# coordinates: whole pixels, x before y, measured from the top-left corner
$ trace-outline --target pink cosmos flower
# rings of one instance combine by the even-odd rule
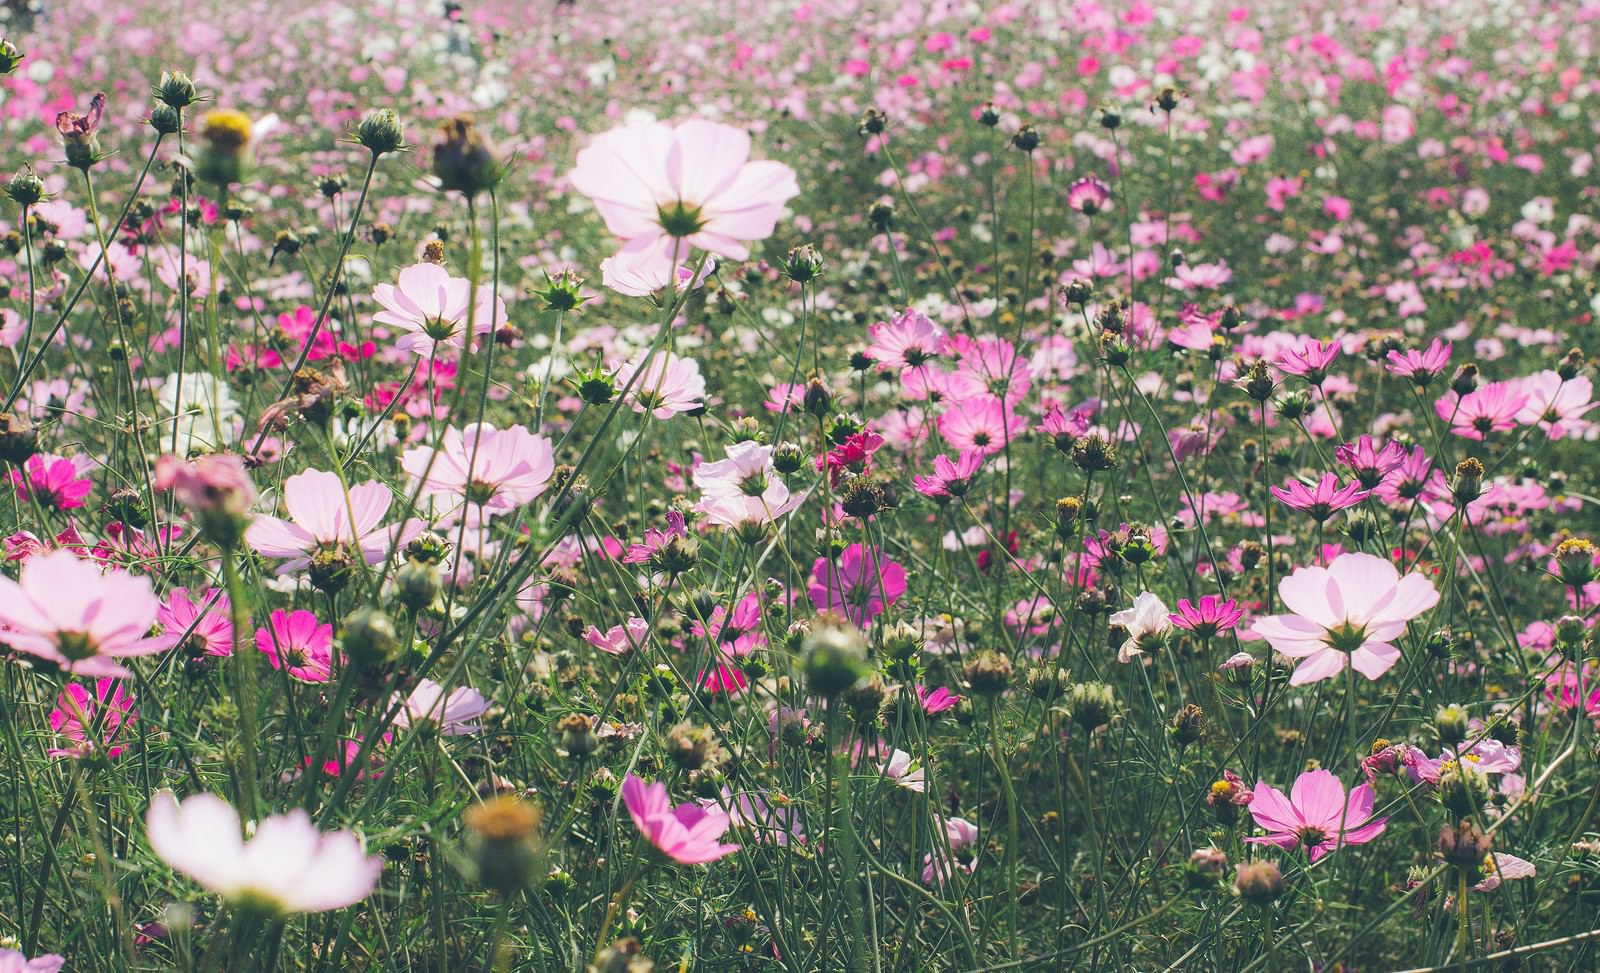
[[[1291,508],[1305,511],[1320,524],[1328,519],[1333,513],[1359,504],[1370,495],[1370,491],[1362,489],[1358,483],[1351,483],[1340,487],[1338,477],[1335,473],[1329,472],[1324,474],[1315,486],[1309,486],[1297,480],[1288,481],[1285,487],[1270,487],[1270,493]]]
[[[878,322],[868,328],[870,342],[865,353],[880,371],[912,369],[922,366],[939,354],[945,339],[945,332],[921,311],[908,308],[897,315],[889,322]]]
[[[681,864],[702,864],[718,860],[740,849],[737,844],[723,844],[719,840],[731,824],[729,815],[719,807],[706,807],[693,802],[673,807],[666,786],[659,782],[647,783],[630,772],[622,783],[623,800],[638,830],[653,845],[669,858]]]
[[[934,476],[913,475],[913,485],[918,493],[935,499],[960,497],[966,494],[971,480],[979,470],[986,455],[980,448],[962,452],[954,463],[944,454],[937,455],[933,462]]]
[[[1066,200],[1069,207],[1086,215],[1093,215],[1105,209],[1111,198],[1111,193],[1108,187],[1095,176],[1086,176],[1075,181],[1068,187]]]
[[[167,647],[164,639],[147,637],[160,606],[149,579],[118,571],[103,575],[98,567],[65,549],[31,557],[21,568],[20,581],[0,578],[0,640],[16,649],[41,658],[70,673],[94,677],[127,677],[132,674],[116,660],[159,652]]]
[[[1338,358],[1341,348],[1337,340],[1324,343],[1314,339],[1308,339],[1297,349],[1287,349],[1279,353],[1276,363],[1285,373],[1305,378],[1311,385],[1321,385],[1327,376],[1328,367]]]
[[[672,541],[686,537],[688,533],[685,519],[682,513],[675,511],[668,511],[666,515],[666,529],[651,527],[646,529],[641,543],[630,544],[621,559],[623,563],[634,564],[647,563]]]
[[[760,597],[754,592],[749,592],[734,605],[731,615],[723,605],[717,605],[703,625],[697,618],[691,622],[691,631],[694,635],[711,640],[720,657],[729,660],[744,658],[767,643],[761,631],[762,614]]]
[[[1291,614],[1258,618],[1252,626],[1255,634],[1265,638],[1279,653],[1302,660],[1289,680],[1295,686],[1336,676],[1348,664],[1374,681],[1399,661],[1400,651],[1391,643],[1405,631],[1407,622],[1435,606],[1440,594],[1425,576],[1414,572],[1402,576],[1389,561],[1366,553],[1341,554],[1327,567],[1301,567],[1279,583],[1279,594]]]
[[[1379,450],[1370,435],[1363,435],[1354,443],[1342,444],[1335,449],[1335,458],[1351,470],[1361,488],[1371,490],[1377,487],[1387,476],[1404,462],[1406,455],[1405,449],[1397,442],[1390,440]]]
[[[586,642],[603,652],[613,655],[623,655],[637,648],[642,649],[646,645],[650,630],[649,624],[644,618],[630,617],[624,625],[612,626],[608,631],[602,632],[596,625],[590,625],[583,635]]]
[[[950,855],[957,857],[956,866],[969,874],[975,871],[977,860],[976,856],[965,856],[966,850],[977,847],[978,831],[976,825],[962,818],[946,818],[944,822],[944,833]],[[925,855],[922,882],[928,885],[943,884],[951,872],[944,848],[936,845],[934,852]]]
[[[1351,791],[1347,801],[1343,784],[1331,771],[1319,769],[1300,774],[1287,796],[1262,780],[1255,786],[1249,810],[1257,825],[1269,831],[1268,835],[1245,838],[1248,843],[1272,844],[1287,850],[1304,849],[1312,862],[1346,844],[1357,845],[1371,841],[1385,830],[1387,818],[1373,818],[1374,790],[1365,782]]]
[[[445,430],[439,450],[424,445],[405,451],[401,465],[415,482],[421,483],[423,495],[449,497],[479,509],[485,516],[514,510],[535,500],[547,487],[554,472],[553,448],[548,438],[529,433],[521,424],[500,430],[485,422],[464,428],[449,427]]]
[[[44,954],[30,960],[20,951],[9,949],[0,949],[0,973],[59,973],[65,962],[65,958],[58,954]]]
[[[706,387],[697,362],[666,351],[657,351],[646,366],[644,359],[651,354],[647,348],[616,370],[615,381],[618,389],[627,389],[626,399],[636,413],[650,412],[658,419],[668,419],[677,414],[693,412],[704,407]],[[642,368],[644,373],[635,379]]]
[[[735,792],[725,785],[718,799],[703,799],[698,803],[707,808],[719,807],[725,810],[734,829],[748,832],[754,840],[784,846],[794,841],[800,844],[806,844],[806,836],[798,807],[790,803],[781,803],[762,791],[747,791]]]
[[[1455,435],[1481,442],[1489,433],[1507,431],[1515,427],[1516,421],[1529,397],[1515,382],[1491,382],[1461,397],[1452,390],[1435,401],[1435,410],[1440,417],[1451,423],[1451,430]]]
[[[1027,424],[996,396],[984,394],[955,401],[938,419],[939,432],[951,446],[964,452],[977,450],[986,456],[1001,451],[1012,437],[1024,432]]]
[[[429,725],[445,736],[465,735],[481,731],[483,727],[475,722],[487,712],[490,704],[476,688],[460,686],[446,694],[442,686],[424,677],[405,699],[394,720],[395,726],[403,728]],[[391,704],[401,701],[398,693],[391,699]]]
[[[509,320],[503,301],[496,304],[492,290],[481,286],[474,303],[470,280],[453,277],[440,265],[424,262],[402,269],[397,284],[381,283],[374,288],[373,297],[384,309],[374,315],[373,321],[398,328],[405,332],[395,343],[396,348],[424,358],[432,357],[447,349],[461,349],[467,342],[466,331],[470,317],[474,337],[490,333]]]
[[[322,623],[313,612],[306,610],[287,611],[276,608],[270,615],[270,625],[257,629],[255,637],[257,649],[266,654],[274,669],[286,669],[290,676],[305,683],[322,683],[330,679],[332,664],[333,630],[331,623]]]
[[[205,656],[231,656],[234,646],[231,618],[231,602],[226,594],[215,588],[208,588],[194,597],[186,588],[174,588],[157,613],[157,621],[162,629],[162,637],[169,648],[182,647],[190,659]]]
[[[1411,378],[1416,385],[1424,387],[1447,368],[1451,359],[1452,345],[1436,337],[1425,351],[1410,349],[1404,351],[1392,350],[1387,353],[1388,369],[1393,374]]]
[[[674,126],[659,121],[642,121],[615,128],[595,138],[578,156],[569,178],[573,186],[592,201],[612,234],[626,241],[618,256],[631,264],[653,264],[666,273],[685,261],[693,249],[738,261],[750,256],[746,243],[770,237],[786,202],[799,193],[794,171],[778,161],[750,161],[750,137],[740,128],[693,118]]]
[[[1215,595],[1204,595],[1197,604],[1186,598],[1177,602],[1178,611],[1169,615],[1170,622],[1175,626],[1193,632],[1197,638],[1206,639],[1214,637],[1221,632],[1233,629],[1242,617],[1244,612],[1235,599],[1223,600]]]
[[[65,510],[82,507],[86,496],[91,492],[93,484],[80,465],[81,460],[65,458],[48,454],[35,454],[25,461],[23,470],[12,470],[11,478],[19,499],[26,503],[36,501],[46,509]]]
[[[695,683],[707,692],[713,694],[722,693],[731,697],[743,691],[748,686],[748,680],[742,670],[726,663],[720,662],[712,669],[696,671]]]
[[[244,534],[251,547],[266,557],[286,560],[277,573],[292,573],[308,566],[315,552],[342,548],[365,559],[370,565],[382,561],[392,545],[403,544],[422,530],[422,524],[413,520],[399,528],[380,528],[393,498],[389,487],[375,480],[350,486],[347,498],[337,474],[309,468],[283,481],[283,501],[292,519],[288,521],[269,515],[258,516]]]
[[[80,758],[99,750],[112,760],[119,757],[125,749],[117,742],[124,737],[124,728],[136,719],[132,698],[119,680],[101,679],[96,682],[93,700],[85,687],[77,683],[69,683],[58,697],[56,706],[48,716],[52,729],[70,742],[66,747],[48,750],[48,756]],[[85,729],[85,723],[92,728],[98,725],[101,739],[98,743],[90,740]]]
[[[320,912],[349,906],[366,898],[375,886],[383,868],[383,857],[364,853],[361,839],[353,831],[319,832],[305,811],[299,809],[259,821],[249,842],[243,841],[240,818],[232,806],[213,794],[196,794],[179,803],[170,790],[156,793],[145,818],[150,847],[167,864],[238,907],[266,911],[279,915]]]
[[[859,626],[866,627],[890,605],[894,604],[906,590],[906,571],[898,562],[882,559],[877,548],[865,548],[858,543],[849,546],[840,554],[836,562],[820,557],[816,559],[808,589],[810,600],[819,611],[830,611],[844,616]]]

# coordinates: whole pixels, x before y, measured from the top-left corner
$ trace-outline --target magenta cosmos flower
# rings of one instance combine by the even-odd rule
[[[349,906],[369,896],[382,871],[382,857],[366,855],[359,837],[351,831],[320,832],[303,809],[268,817],[257,825],[250,841],[243,841],[240,817],[231,805],[213,794],[196,794],[179,803],[170,790],[157,792],[146,816],[147,833],[152,850],[167,864],[239,908],[277,915],[320,912]]]
[[[473,336],[486,334],[507,323],[507,313],[503,302],[497,302],[491,290],[480,286],[475,302],[469,279],[453,277],[440,265],[424,262],[406,268],[399,273],[398,284],[380,283],[374,288],[373,297],[384,308],[374,316],[374,321],[398,328],[405,332],[396,342],[396,348],[421,357],[432,356],[447,348],[459,349],[467,343],[466,333],[470,319]]]
[[[857,542],[846,548],[835,561],[820,557],[814,562],[812,579],[808,587],[809,598],[819,611],[830,611],[844,616],[859,626],[866,627],[890,605],[896,602],[906,590],[906,571],[900,564],[891,560],[882,560],[877,548],[865,548]]]
[[[218,589],[208,588],[193,596],[186,588],[173,588],[156,615],[162,630],[162,637],[169,647],[182,647],[189,657],[212,656],[230,656],[233,651],[233,635],[230,615],[231,603],[227,595]]]
[[[270,616],[270,625],[256,630],[255,639],[258,650],[267,655],[273,669],[286,669],[289,675],[302,682],[321,683],[330,679],[332,664],[333,629],[331,623],[322,623],[312,611],[275,609]]]
[[[347,496],[336,473],[308,469],[283,481],[283,500],[292,520],[260,515],[246,531],[246,539],[252,548],[267,557],[286,560],[277,573],[288,573],[307,567],[316,552],[343,548],[373,564],[383,560],[392,544],[403,544],[422,529],[414,520],[401,527],[396,539],[396,529],[380,527],[392,501],[390,488],[374,480],[350,486]]]
[[[119,742],[123,737],[126,727],[134,722],[133,698],[118,680],[101,679],[96,681],[93,699],[85,687],[76,683],[69,683],[58,697],[56,707],[48,716],[51,728],[69,741],[65,747],[48,750],[48,756],[79,758],[90,755],[98,750],[111,760],[119,757],[124,749]],[[98,727],[102,739],[98,742],[91,740],[85,730],[85,721],[90,728]]]
[[[574,187],[592,201],[610,232],[626,242],[617,260],[636,268],[650,268],[655,276],[665,281],[693,249],[740,261],[750,256],[746,243],[770,237],[786,202],[799,193],[794,171],[778,161],[750,161],[750,138],[743,129],[695,118],[674,126],[654,120],[620,126],[595,138],[578,156],[569,177]]]
[[[15,470],[10,474],[18,496],[24,502],[36,501],[46,509],[66,510],[82,507],[86,496],[91,492],[93,484],[80,467],[81,459],[71,459],[45,454],[37,454],[28,458],[20,471]]]
[[[738,844],[723,844],[719,840],[732,824],[728,814],[717,806],[706,807],[696,803],[688,803],[674,807],[671,803],[666,786],[658,782],[647,783],[630,772],[623,783],[622,796],[631,817],[642,835],[666,856],[681,864],[702,864],[718,860],[740,849]]]
[[[1307,512],[1318,523],[1324,522],[1336,512],[1359,504],[1370,495],[1370,491],[1362,489],[1359,484],[1353,482],[1340,487],[1338,475],[1328,471],[1315,485],[1308,485],[1298,481],[1289,481],[1285,487],[1270,487],[1271,494],[1290,507]]]
[[[1396,664],[1401,652],[1391,643],[1405,631],[1407,622],[1435,606],[1440,596],[1429,579],[1415,572],[1402,576],[1388,560],[1363,553],[1340,554],[1328,567],[1301,567],[1279,583],[1279,595],[1292,614],[1263,617],[1254,621],[1253,630],[1284,655],[1301,660],[1290,679],[1291,684],[1298,685],[1334,677],[1348,664],[1373,681]]]
[[[1289,850],[1302,848],[1313,862],[1346,844],[1357,845],[1371,841],[1385,830],[1387,818],[1373,818],[1374,792],[1370,785],[1364,783],[1351,790],[1347,801],[1343,784],[1331,771],[1319,769],[1300,774],[1287,796],[1264,781],[1258,781],[1248,808],[1257,825],[1268,831],[1268,835],[1245,838],[1248,843],[1271,844]]]
[[[70,673],[95,677],[125,677],[132,674],[116,660],[163,651],[168,642],[148,636],[160,606],[149,579],[120,572],[104,574],[91,562],[81,560],[68,550],[59,550],[30,558],[22,567],[19,583],[0,576],[0,642],[53,663]]]
[[[423,445],[404,452],[401,466],[421,485],[424,495],[448,497],[481,508],[485,514],[505,513],[532,502],[546,489],[554,472],[553,448],[548,438],[529,433],[525,427],[516,424],[502,431],[485,422],[462,429],[451,427],[445,430],[439,450]]]
[[[1196,603],[1187,598],[1177,601],[1177,611],[1169,615],[1170,622],[1175,626],[1192,632],[1197,638],[1206,639],[1214,637],[1221,632],[1233,629],[1244,614],[1235,599],[1223,600],[1215,595],[1204,595]]]

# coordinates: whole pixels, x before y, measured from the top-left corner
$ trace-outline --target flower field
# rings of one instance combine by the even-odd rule
[[[934,0],[699,0],[637,9],[587,2],[35,0],[0,14],[0,972],[435,971],[1581,971],[1600,967],[1600,450],[1600,278],[1600,4],[1590,0],[1282,0],[995,3]]]

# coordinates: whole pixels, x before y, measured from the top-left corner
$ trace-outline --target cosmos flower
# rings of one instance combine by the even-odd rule
[[[85,687],[77,683],[69,683],[58,697],[56,706],[47,717],[52,729],[68,740],[68,746],[49,750],[48,755],[54,757],[84,757],[98,750],[111,760],[119,757],[124,749],[119,743],[125,736],[125,728],[134,721],[133,698],[126,690],[121,681],[103,678],[96,681],[93,699]],[[85,721],[90,728],[98,727],[101,740],[91,741],[85,729]]]
[[[549,438],[532,434],[520,424],[501,430],[488,423],[477,423],[461,429],[452,426],[445,430],[439,449],[422,445],[406,451],[400,463],[414,481],[421,484],[423,495],[454,498],[489,515],[512,511],[533,501],[546,489],[554,473],[554,454]]]
[[[866,627],[889,606],[895,603],[906,590],[906,571],[898,562],[882,559],[876,548],[865,548],[857,542],[846,548],[835,561],[819,557],[814,563],[808,594],[814,606],[820,611],[829,611],[843,615],[859,626]]]
[[[1400,651],[1391,643],[1405,632],[1407,622],[1434,607],[1440,596],[1428,578],[1415,572],[1402,576],[1389,561],[1365,553],[1340,554],[1328,567],[1301,567],[1279,583],[1279,595],[1291,613],[1255,619],[1253,633],[1266,639],[1277,652],[1301,660],[1291,677],[1290,684],[1301,685],[1336,676],[1348,664],[1373,681],[1399,661]]]
[[[681,864],[702,864],[718,860],[740,849],[738,844],[723,844],[720,839],[732,824],[729,814],[716,806],[709,807],[693,802],[673,807],[665,785],[659,782],[646,782],[630,772],[622,784],[623,801],[635,825],[647,841],[672,860]]]
[[[1385,831],[1387,817],[1373,818],[1374,792],[1370,785],[1363,783],[1351,791],[1347,800],[1343,784],[1331,771],[1319,769],[1300,774],[1287,796],[1264,781],[1257,782],[1248,808],[1257,825],[1268,831],[1268,835],[1247,837],[1248,843],[1271,844],[1288,850],[1303,849],[1313,862],[1347,844],[1357,845],[1369,842]]]
[[[422,525],[414,520],[399,528],[380,527],[392,501],[391,488],[375,480],[349,486],[348,498],[337,474],[311,468],[285,479],[282,492],[290,521],[267,515],[258,516],[244,534],[251,547],[266,557],[285,560],[278,570],[280,574],[295,572],[309,565],[316,552],[340,549],[362,557],[371,565],[383,560],[392,545],[402,544],[421,531]]]
[[[297,913],[313,913],[346,907],[367,898],[376,884],[384,863],[380,856],[366,854],[357,835],[350,831],[320,832],[303,809],[271,816],[257,823],[250,841],[243,840],[240,817],[231,805],[213,794],[195,794],[179,803],[170,790],[157,791],[146,816],[147,835],[152,849],[167,864],[240,909],[278,916]]]
[[[157,612],[157,621],[162,629],[162,637],[171,648],[182,647],[189,657],[210,656],[230,656],[234,648],[230,600],[226,594],[215,588],[208,588],[194,595],[186,588],[174,588],[169,593],[166,601]]]
[[[792,168],[774,161],[750,161],[750,139],[745,130],[702,119],[689,119],[674,126],[658,121],[640,121],[615,128],[597,137],[579,153],[569,178],[573,186],[592,201],[610,232],[626,242],[617,256],[633,267],[652,267],[663,278],[697,250],[738,261],[749,257],[748,243],[770,237],[786,202],[800,192]]]
[[[650,412],[658,419],[668,419],[678,414],[696,411],[704,406],[706,387],[697,362],[666,351],[658,351],[652,356],[647,348],[618,368],[614,379],[617,387],[626,390],[625,399],[636,413]]]
[[[286,669],[293,678],[305,683],[323,683],[330,678],[332,666],[333,628],[331,623],[322,623],[312,611],[275,609],[270,616],[270,625],[256,630],[255,639],[258,650],[266,654],[274,669]]]
[[[402,728],[428,726],[447,736],[465,735],[481,731],[483,727],[475,722],[485,714],[489,707],[488,702],[477,689],[467,686],[460,686],[446,694],[442,686],[424,677],[405,699],[394,720],[395,725]],[[401,701],[396,693],[390,704]]]
[[[460,349],[467,344],[466,332],[469,321],[475,337],[490,333],[508,321],[504,302],[497,303],[491,289],[480,286],[475,301],[469,279],[452,277],[440,264],[422,262],[403,269],[398,276],[398,284],[380,283],[374,288],[373,297],[382,307],[372,320],[404,331],[395,343],[396,348],[427,359],[449,349]]]
[[[19,582],[0,576],[0,642],[54,664],[69,673],[97,677],[126,677],[132,675],[117,660],[163,651],[167,646],[165,639],[148,637],[160,607],[149,579],[118,571],[105,574],[92,562],[83,560],[64,548],[29,558],[22,567]]]

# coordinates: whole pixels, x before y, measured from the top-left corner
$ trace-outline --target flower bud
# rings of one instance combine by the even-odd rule
[[[1205,714],[1201,707],[1192,703],[1184,706],[1172,717],[1170,731],[1173,741],[1181,750],[1200,739],[1203,733],[1205,724]]]
[[[788,251],[783,271],[785,277],[796,283],[804,284],[812,282],[823,275],[824,263],[820,254],[812,244],[806,244]]]
[[[1595,561],[1598,550],[1591,541],[1581,538],[1569,538],[1561,542],[1555,547],[1554,554],[1557,565],[1559,577],[1563,584],[1575,589],[1581,588],[1594,581],[1596,577]]]
[[[1492,848],[1492,837],[1484,833],[1472,820],[1462,820],[1453,825],[1444,826],[1441,830],[1437,842],[1437,849],[1446,862],[1470,875],[1475,875]]]
[[[1109,722],[1115,710],[1115,697],[1113,689],[1107,684],[1099,682],[1075,683],[1067,689],[1065,705],[1073,721],[1088,733]]]
[[[167,104],[157,104],[152,108],[149,118],[149,123],[152,129],[160,135],[171,135],[177,133],[181,127],[181,112]]]
[[[380,666],[392,660],[400,649],[400,639],[393,622],[386,613],[374,607],[362,607],[346,616],[343,622],[341,634],[341,646],[344,653],[355,665],[363,667]]]
[[[418,612],[432,605],[442,589],[442,579],[439,570],[427,562],[409,561],[399,567],[395,574],[393,595],[396,603],[408,612]]]
[[[1008,656],[993,650],[983,650],[968,658],[963,667],[963,673],[974,695],[993,697],[1000,695],[1009,687],[1014,671],[1013,663]]]
[[[387,153],[397,152],[405,148],[403,126],[394,110],[384,108],[371,110],[365,114],[358,125],[353,137],[355,141],[370,151],[374,157]]]
[[[830,700],[836,698],[866,674],[866,643],[854,626],[844,622],[830,623],[819,619],[805,636],[801,646],[803,658],[802,667],[808,691],[812,694]]]
[[[153,91],[158,102],[177,112],[199,101],[199,96],[195,85],[188,75],[180,71],[163,71]]]
[[[0,76],[10,75],[15,72],[25,56],[10,40],[0,39]]]
[[[224,188],[243,181],[247,176],[252,161],[251,142],[254,128],[249,117],[241,112],[229,109],[218,109],[206,113],[202,118],[199,129],[199,145],[195,162],[195,175],[202,181]]]
[[[1233,889],[1236,895],[1251,904],[1262,905],[1271,902],[1285,891],[1285,882],[1277,865],[1268,861],[1257,861],[1237,865]]]
[[[26,166],[6,182],[3,190],[6,196],[20,206],[26,208],[37,204],[46,198],[46,189],[42,180],[36,175],[31,166]]]
[[[459,192],[471,198],[492,187],[501,176],[501,168],[492,145],[477,131],[473,117],[466,115],[459,115],[441,125],[433,151],[433,170],[444,190]]]
[[[576,758],[584,758],[598,749],[600,742],[594,730],[594,722],[590,717],[579,714],[569,714],[557,722],[556,728],[560,734],[560,746],[570,756]]]
[[[1434,725],[1441,742],[1447,747],[1454,748],[1466,739],[1469,732],[1469,715],[1466,709],[1458,704],[1450,704],[1439,708],[1434,718]]]
[[[903,662],[916,657],[924,648],[924,641],[916,627],[903,620],[897,620],[885,630],[882,637],[882,645],[884,653],[893,660]]]
[[[468,832],[468,848],[480,882],[488,888],[508,895],[525,887],[536,875],[539,849],[537,832],[542,816],[538,807],[515,796],[499,795],[469,808],[462,816]]]

